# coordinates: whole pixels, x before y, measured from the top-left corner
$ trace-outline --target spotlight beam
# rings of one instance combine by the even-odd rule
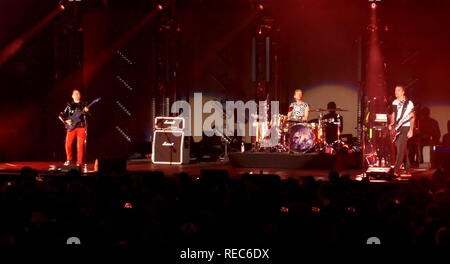
[[[199,75],[217,53],[225,48],[229,43],[235,39],[237,35],[245,29],[254,19],[258,17],[259,11],[254,11],[248,15],[246,19],[242,21],[243,22],[222,38],[217,40],[215,43],[200,56],[201,58],[193,67],[197,68],[196,69],[193,74]]]
[[[57,15],[63,10],[60,6],[54,9],[54,10],[35,25],[31,28],[15,39],[4,47],[0,52],[0,66],[6,62],[20,50],[26,42],[27,42],[43,28],[47,24]]]
[[[372,2],[371,9],[370,24],[368,28],[369,32],[369,36],[367,60],[368,66],[366,70],[367,81],[366,82],[366,87],[369,97],[382,97],[386,96],[385,85],[384,63],[383,58],[382,50],[380,44],[380,37],[377,22],[377,9],[372,7]]]
[[[84,86],[88,85],[97,72],[112,58],[116,51],[122,47],[128,42],[162,9],[158,6],[146,15],[135,25],[112,44],[97,55],[93,58],[89,60],[85,63],[83,72],[84,82]],[[167,8],[168,4],[167,2],[163,4],[163,8]]]

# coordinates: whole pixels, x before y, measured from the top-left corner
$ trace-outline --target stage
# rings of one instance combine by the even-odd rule
[[[303,177],[313,177],[317,180],[325,181],[329,181],[329,173],[334,170],[326,169],[297,169],[275,168],[237,168],[228,162],[203,162],[181,165],[164,165],[154,164],[148,159],[142,159],[140,160],[131,160],[127,161],[126,166],[127,171],[132,172],[151,172],[158,171],[163,172],[166,177],[174,177],[181,173],[185,173],[192,177],[200,177],[203,170],[218,170],[227,171],[230,179],[240,179],[242,175],[250,173],[255,174],[268,174],[277,175],[283,180],[290,178],[297,180]],[[0,176],[14,176],[20,174],[20,170],[24,167],[29,167],[38,171],[41,176],[59,176],[64,177],[66,173],[55,171],[49,171],[50,166],[62,166],[64,162],[44,161],[22,161],[18,162],[0,163]],[[413,178],[430,178],[435,169],[413,169],[411,174],[402,174],[401,178],[395,181],[407,181]],[[365,175],[366,169],[345,169],[337,171],[341,177],[346,177],[353,180],[361,180]],[[95,176],[94,163],[88,163],[88,173],[82,173],[82,176]],[[388,182],[383,179],[372,179],[371,182]]]

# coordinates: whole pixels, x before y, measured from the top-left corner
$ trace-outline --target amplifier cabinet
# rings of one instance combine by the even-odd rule
[[[152,162],[155,164],[180,164],[189,162],[189,145],[187,140],[185,143],[184,131],[158,130],[154,131],[152,146]]]

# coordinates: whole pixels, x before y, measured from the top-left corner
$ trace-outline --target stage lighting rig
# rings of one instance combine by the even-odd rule
[[[380,0],[369,0],[370,5],[371,9],[376,9],[377,7],[377,3],[379,3],[382,1]]]
[[[83,1],[81,0],[63,0],[59,1],[59,6],[61,10],[63,10],[70,7],[71,5],[80,3]]]
[[[271,17],[264,17],[259,25],[258,29],[258,34],[260,35],[264,33],[268,33],[272,31],[273,30],[279,31],[275,24],[275,19]]]
[[[250,0],[250,2],[253,8],[257,9],[259,11],[263,11],[267,9],[269,5],[269,1],[265,0]]]
[[[156,6],[156,8],[160,11],[167,9],[171,9],[169,8],[171,5],[169,0],[159,0]]]
[[[180,32],[181,30],[181,29],[180,25],[175,22],[175,19],[171,18],[165,18],[167,19],[162,19],[160,24],[159,27],[159,32]]]

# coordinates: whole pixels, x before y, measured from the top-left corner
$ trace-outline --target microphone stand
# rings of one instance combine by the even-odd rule
[[[85,133],[84,148],[84,166],[83,171],[84,173],[88,173],[87,158],[87,147],[88,125],[86,115],[85,113]]]
[[[228,143],[229,145],[232,141],[232,139],[227,136],[219,130],[215,128],[214,127],[214,131],[218,133],[221,138],[223,139],[224,143],[224,157],[219,159],[223,162],[227,162],[229,161],[228,152]]]

